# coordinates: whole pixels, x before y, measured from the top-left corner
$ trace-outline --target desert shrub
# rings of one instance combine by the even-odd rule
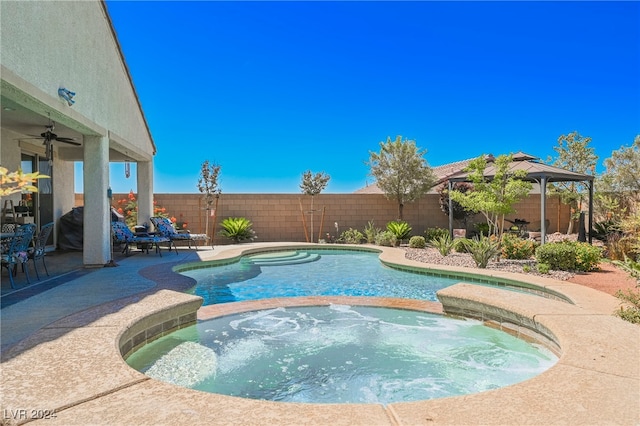
[[[468,252],[466,240],[467,241],[469,240],[466,238],[455,238],[453,242],[453,248],[456,252],[461,253],[466,253]]]
[[[348,230],[342,232],[340,236],[340,240],[345,243],[350,244],[360,244],[365,238],[363,234],[359,231],[350,227]]]
[[[449,235],[449,230],[443,228],[435,227],[434,228],[430,228],[426,229],[424,233],[425,235],[425,239],[426,241],[430,241],[434,239],[439,238],[444,235]]]
[[[627,289],[626,291],[618,290],[616,297],[625,302],[626,302],[632,306],[621,306],[615,313],[615,315],[634,324],[640,324],[640,290],[636,289],[635,290]]]
[[[551,269],[569,271],[589,271],[597,267],[601,260],[601,253],[600,249],[587,243],[563,241],[564,242],[549,243],[541,245],[535,250],[535,256],[538,263],[547,263]]]
[[[370,244],[376,243],[375,242],[375,241],[377,234],[381,232],[380,228],[375,227],[374,222],[375,221],[371,220],[364,229],[364,234],[366,238],[366,242]]]
[[[499,242],[498,240],[481,235],[480,237],[475,237],[465,242],[468,251],[471,255],[478,268],[486,268],[490,259],[496,257],[500,252]]]
[[[536,248],[536,244],[534,241],[521,238],[517,236],[508,233],[504,233],[502,239],[502,243],[501,247],[502,251],[502,256],[507,259],[528,259],[533,256]]]
[[[576,256],[576,270],[585,272],[593,270],[598,268],[598,266],[602,259],[602,252],[600,248],[591,245],[587,243],[575,242],[573,244],[575,248]]]
[[[548,274],[550,270],[551,269],[549,264],[547,263],[538,263],[536,266],[537,271],[540,273],[544,274]]]
[[[436,248],[442,256],[447,256],[453,249],[453,241],[451,238],[449,232],[437,238],[435,238],[430,241],[430,245]]]
[[[426,244],[425,238],[421,236],[414,236],[410,238],[409,243],[409,247],[414,248],[425,248]]]
[[[237,243],[248,240],[248,241],[252,241],[256,238],[255,233],[251,228],[253,223],[244,217],[235,218],[231,217],[223,220],[221,224],[223,229],[219,234],[226,237]]]
[[[629,257],[635,257],[638,251],[636,247],[637,243],[637,238],[619,233],[610,233],[606,239],[606,251],[607,257],[611,260],[617,260],[619,261]]]
[[[405,221],[392,221],[388,222],[386,226],[387,230],[395,235],[397,241],[409,238],[410,234],[412,230],[411,226]]]
[[[396,244],[396,237],[392,232],[388,231],[380,231],[376,236],[375,240],[375,244],[382,246],[395,246]]]

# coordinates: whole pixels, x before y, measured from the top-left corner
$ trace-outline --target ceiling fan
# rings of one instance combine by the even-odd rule
[[[59,137],[58,135],[53,132],[55,128],[55,122],[51,122],[50,124],[46,126],[46,130],[40,134],[40,137],[44,138],[44,143],[57,141],[74,145],[81,146],[81,143],[77,142],[74,138],[63,137]]]
[[[40,134],[40,137],[43,138],[43,145],[45,145],[46,157],[49,161],[53,159],[53,142],[60,142],[77,146],[83,145],[75,140],[75,138],[61,137],[54,133],[55,126],[55,122],[50,121],[46,127],[44,132]]]

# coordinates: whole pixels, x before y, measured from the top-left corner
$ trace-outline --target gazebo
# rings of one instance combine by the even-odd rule
[[[577,173],[549,165],[539,162],[539,159],[523,152],[519,152],[513,155],[513,160],[510,166],[510,172],[515,172],[523,169],[527,174],[523,179],[540,185],[541,207],[541,243],[544,244],[546,239],[546,189],[547,183],[560,182],[586,182],[589,190],[588,239],[590,244],[592,240],[593,210],[593,186],[594,176]],[[449,192],[453,189],[453,182],[469,182],[469,174],[464,171],[459,171],[447,177]],[[490,155],[487,158],[487,166],[484,172],[485,179],[491,179],[495,174],[494,156]],[[449,214],[449,230],[451,235],[453,235],[453,215]],[[449,212],[453,211],[452,201],[449,197]]]

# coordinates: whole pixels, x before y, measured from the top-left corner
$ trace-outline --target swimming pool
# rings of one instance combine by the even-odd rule
[[[436,291],[457,283],[462,279],[402,271],[385,266],[378,258],[380,253],[341,249],[311,250],[313,249],[277,251],[244,256],[238,262],[220,266],[201,267],[197,269],[181,270],[180,273],[194,279],[198,284],[188,292],[203,297],[204,305],[278,297],[319,296],[357,296],[390,297],[436,301]],[[465,282],[480,284],[479,280],[464,278]]]
[[[484,326],[480,321],[456,319],[421,311],[364,306],[331,305],[279,308],[240,313],[203,321],[150,343],[127,359],[128,364],[153,378],[197,390],[247,398],[287,402],[324,403],[368,403],[387,404],[395,402],[422,400],[474,393],[499,388],[525,380],[541,373],[557,362],[557,357],[546,349],[527,343],[504,332]]]

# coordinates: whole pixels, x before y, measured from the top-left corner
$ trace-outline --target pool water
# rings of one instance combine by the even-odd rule
[[[549,351],[518,339],[504,332],[487,327],[474,320],[454,319],[424,312],[375,307],[333,305],[274,309],[236,314],[202,322],[151,342],[126,360],[133,367],[154,378],[198,390],[248,398],[278,401],[321,403],[388,403],[438,398],[480,392],[513,384],[536,376],[556,363],[558,358]]]
[[[378,259],[378,253],[374,253],[345,250],[308,250],[306,251],[282,251],[242,257],[241,261],[228,265],[189,270],[180,273],[194,279],[198,284],[189,292],[204,298],[203,305],[279,297],[316,296],[366,296],[408,298],[420,300],[437,301],[436,292],[441,289],[459,283],[460,279],[441,277],[396,270],[385,266]],[[474,282],[466,278],[464,282]]]

